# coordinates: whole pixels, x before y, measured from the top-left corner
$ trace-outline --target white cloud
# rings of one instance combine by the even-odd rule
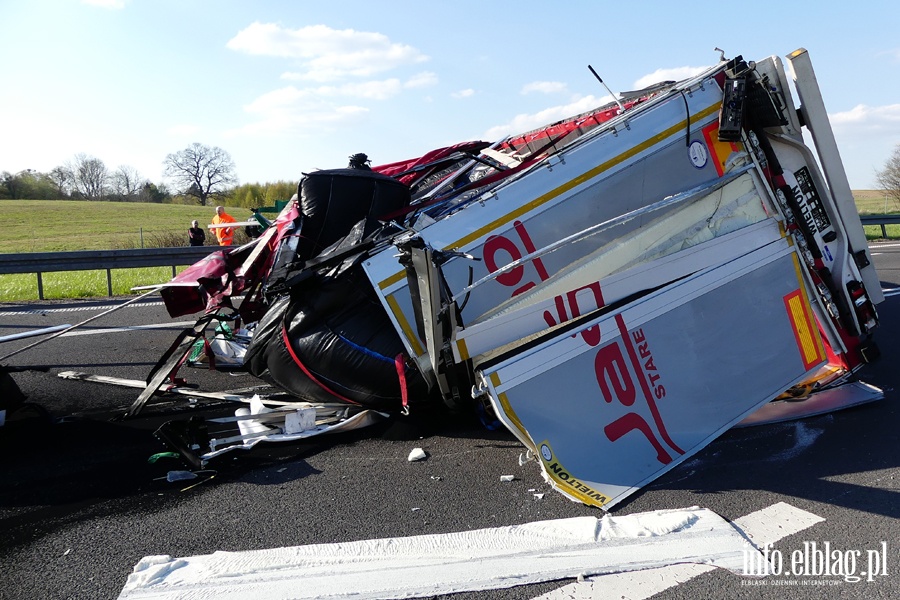
[[[373,32],[363,32],[350,29],[336,30],[324,25],[315,25],[294,29],[284,28],[277,24],[256,22],[242,30],[226,44],[229,49],[255,55],[297,59],[305,70],[298,73],[292,73],[289,78],[323,82],[338,80],[349,76],[365,77],[404,66],[418,64],[426,61],[430,58],[411,46],[392,42],[386,35]]]
[[[438,83],[438,78],[436,74],[432,72],[421,72],[409,78],[404,85],[405,88],[415,88],[431,86]]]
[[[340,94],[364,97],[373,97],[371,91],[380,88],[392,91],[389,95],[382,93],[376,95],[383,99],[398,92],[403,88],[409,89],[430,86],[436,84],[438,80],[435,74],[430,72],[423,72],[410,77],[407,81],[401,84],[397,78],[380,81],[371,81],[354,84],[345,84],[338,86],[321,86],[317,88],[307,88],[311,94],[333,95]],[[306,77],[302,74],[290,72],[281,74],[281,79],[289,81],[305,81]]]
[[[116,10],[125,8],[126,0],[81,0],[82,3],[88,5],[108,9],[112,9]]]
[[[885,162],[900,142],[900,104],[873,106],[860,104],[849,110],[830,114],[829,118],[852,189],[871,189],[876,187],[875,172],[883,168]]]
[[[324,86],[316,88],[311,88],[303,91],[315,96],[324,97],[330,97],[341,96],[374,100],[385,100],[398,94],[402,90],[402,85],[398,79],[389,79],[381,81],[371,81],[356,83],[350,83],[337,86]]]
[[[525,132],[593,109],[614,101],[611,96],[597,97],[590,95],[578,99],[568,104],[550,107],[536,113],[516,115],[509,123],[490,128],[484,135],[484,139],[489,140],[499,139],[507,135]]]
[[[658,69],[651,73],[640,78],[634,82],[634,89],[639,90],[661,82],[671,80],[678,81],[692,77],[708,69],[708,66],[700,67],[695,67],[686,66],[666,69]]]
[[[398,94],[404,86],[398,79],[388,79],[386,80],[349,83],[333,86],[325,86],[302,88],[291,86],[267,93],[253,101],[247,108],[252,112],[259,108],[267,106],[274,102],[279,104],[287,100],[293,102],[302,99],[346,97],[379,100],[385,100]]]
[[[886,50],[876,53],[875,57],[885,56],[889,56],[894,60],[900,62],[900,48],[894,48]]]
[[[244,127],[228,131],[226,135],[267,135],[317,133],[332,129],[340,124],[356,121],[369,112],[367,108],[350,104],[335,103],[335,98],[343,96],[352,96],[373,99],[382,99],[396,92],[401,87],[398,80],[389,80],[385,82],[371,82],[360,84],[350,84],[342,86],[299,89],[293,86],[279,89],[260,96],[243,109],[257,119]]]
[[[475,90],[470,88],[466,89],[460,90],[451,94],[451,97],[458,99],[466,98],[471,97],[475,94]]]
[[[874,107],[863,104],[859,104],[850,110],[829,115],[833,128],[845,127],[862,128],[870,130],[881,130],[890,129],[895,133],[900,133],[900,104],[896,104]]]
[[[537,81],[526,84],[523,88],[521,92],[523,95],[535,92],[547,94],[554,93],[565,92],[567,88],[566,84],[562,82],[542,81]]]

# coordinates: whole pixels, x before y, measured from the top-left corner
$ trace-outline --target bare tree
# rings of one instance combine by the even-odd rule
[[[60,198],[65,198],[71,193],[74,182],[74,176],[71,170],[65,166],[57,166],[49,172],[48,176],[52,182],[56,185],[59,197]]]
[[[885,163],[884,167],[881,171],[876,171],[876,179],[880,187],[888,197],[900,201],[900,145],[898,145],[892,154]]]
[[[206,206],[210,198],[215,198],[227,192],[228,187],[237,183],[235,166],[229,154],[219,147],[211,147],[194,142],[187,148],[176,153],[168,154],[164,162],[165,168],[165,175],[172,178],[179,189],[180,193],[197,198],[200,205]]]
[[[133,200],[137,199],[143,188],[146,181],[138,172],[137,170],[129,166],[124,165],[117,168],[112,174],[110,178],[110,186],[113,194],[122,200]]]
[[[70,169],[73,175],[75,191],[87,199],[100,199],[104,197],[106,190],[109,175],[105,164],[99,159],[80,153],[75,156]]]

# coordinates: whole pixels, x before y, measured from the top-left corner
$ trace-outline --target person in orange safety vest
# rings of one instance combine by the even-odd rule
[[[230,227],[213,228],[219,244],[220,246],[227,246],[232,245],[234,233],[234,228]],[[216,206],[216,214],[212,220],[212,224],[233,223],[237,220],[227,213],[222,206]]]

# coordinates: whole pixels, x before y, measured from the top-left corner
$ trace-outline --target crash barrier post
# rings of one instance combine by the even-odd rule
[[[217,250],[229,248],[217,246],[187,247],[86,251],[29,253],[0,255],[0,274],[36,273],[39,299],[44,300],[42,273],[52,272],[92,270],[106,270],[108,295],[112,296],[112,282],[111,269],[118,269],[167,266],[172,267],[172,277],[176,275],[176,266],[193,264],[202,258]]]
[[[865,215],[860,215],[860,218],[862,225],[880,225],[883,239],[887,237],[885,226],[887,224],[900,224],[900,215],[876,214],[869,214]]]

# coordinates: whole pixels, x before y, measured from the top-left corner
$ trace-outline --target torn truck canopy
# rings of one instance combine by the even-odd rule
[[[781,58],[724,60],[685,81],[662,83],[571,118],[493,142],[471,141],[435,150],[419,158],[368,168],[368,157],[353,155],[348,168],[305,173],[294,199],[260,237],[244,247],[217,253],[175,278],[162,293],[171,315],[206,311],[189,340],[202,336],[203,319],[232,318],[256,325],[241,363],[248,372],[305,401],[397,414],[434,406],[450,411],[473,410],[499,420],[536,455],[551,485],[575,500],[608,508],[646,484],[769,404],[830,394],[808,411],[771,410],[756,422],[850,405],[880,397],[880,390],[849,382],[864,365],[879,357],[873,338],[882,293],[806,51],[789,54],[793,86],[804,102],[798,110]],[[129,415],[134,415],[177,366],[185,345],[174,345]],[[262,421],[235,442],[272,435]],[[813,135],[814,147],[804,143],[804,128]]]

